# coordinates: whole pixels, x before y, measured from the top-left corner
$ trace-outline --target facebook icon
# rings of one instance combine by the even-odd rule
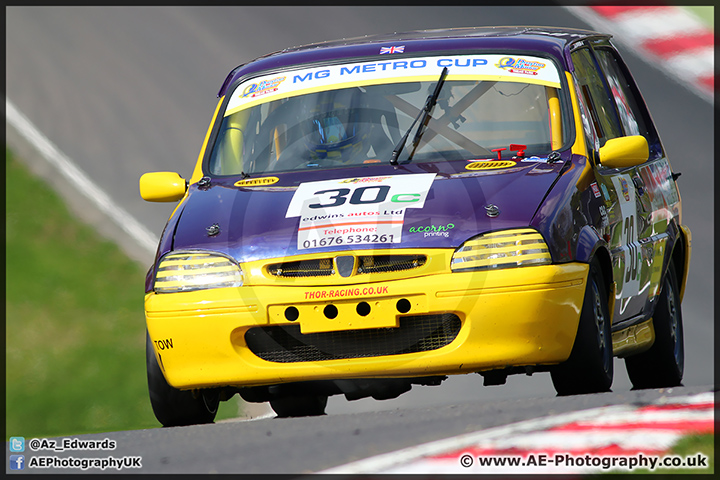
[[[23,470],[25,461],[24,459],[24,455],[10,455],[10,469],[13,470]]]

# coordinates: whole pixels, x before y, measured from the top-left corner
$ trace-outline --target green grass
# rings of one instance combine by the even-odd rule
[[[707,467],[703,468],[657,468],[651,471],[649,469],[641,468],[634,469],[628,473],[635,474],[655,474],[659,475],[663,474],[686,475],[702,474],[706,475],[710,474],[714,474],[714,434],[697,434],[684,436],[673,446],[667,454],[660,456],[661,458],[671,456],[683,458],[696,464],[698,460],[698,454],[704,455],[707,459]],[[624,475],[629,472],[610,472],[610,474],[618,475]]]
[[[145,372],[144,269],[122,253],[115,244],[103,239],[89,226],[74,219],[58,196],[45,184],[32,176],[6,148],[6,436],[41,437],[159,427],[149,404]],[[238,416],[238,403],[236,397],[221,404],[218,420]]]
[[[688,10],[695,15],[709,28],[714,29],[714,6],[684,6],[682,7]]]

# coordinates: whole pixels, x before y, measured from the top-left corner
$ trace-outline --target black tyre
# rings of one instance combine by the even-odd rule
[[[684,369],[684,342],[681,306],[677,276],[675,266],[671,263],[666,274],[653,319],[653,325],[655,333],[655,340],[650,349],[640,354],[625,358],[628,375],[635,389],[672,387],[681,385]]]
[[[599,264],[594,259],[590,265],[587,284],[578,329],[572,351],[568,359],[563,363],[551,370],[552,381],[558,395],[571,395],[602,392],[610,391],[613,379],[613,357],[610,318],[608,299]]]
[[[146,335],[146,360],[149,395],[152,408],[157,419],[164,427],[212,423],[216,415],[219,402],[219,390],[213,390],[201,392],[183,391],[175,388],[168,384],[158,364],[149,335]]]
[[[314,416],[324,415],[328,399],[328,395],[304,395],[300,396],[292,396],[271,400],[270,404],[278,417],[291,417]]]

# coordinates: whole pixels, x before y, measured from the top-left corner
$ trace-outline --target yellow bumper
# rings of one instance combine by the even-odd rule
[[[503,367],[560,363],[569,356],[576,334],[589,265],[573,263],[567,264],[516,268],[491,272],[444,273],[384,282],[336,286],[248,286],[189,292],[145,295],[145,307],[148,330],[167,381],[176,388],[196,388],[214,386],[252,386],[311,380],[380,377],[410,377],[467,373]],[[263,360],[248,348],[245,335],[250,328],[299,325],[301,333],[319,338],[340,331],[387,332],[400,326],[400,317],[408,317],[407,322],[436,314],[455,314],[460,322],[459,332],[449,344],[427,351],[366,357],[283,363]]]

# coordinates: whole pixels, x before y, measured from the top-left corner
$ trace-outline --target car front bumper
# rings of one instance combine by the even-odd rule
[[[560,363],[569,357],[576,334],[588,272],[588,264],[570,263],[561,265],[534,266],[502,270],[436,274],[381,282],[316,287],[284,285],[247,286],[177,293],[148,293],[145,298],[147,327],[160,365],[169,384],[180,389],[226,386],[258,386],[300,381],[363,378],[397,378],[468,373],[507,367]],[[431,338],[412,345],[422,335],[423,321],[433,332]],[[285,348],[292,348],[291,354],[283,355]],[[409,335],[399,334],[405,328]]]

